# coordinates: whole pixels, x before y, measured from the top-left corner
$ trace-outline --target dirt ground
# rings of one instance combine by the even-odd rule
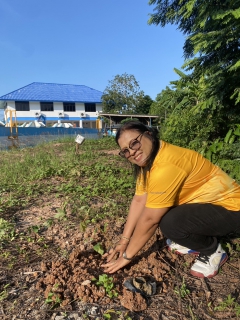
[[[93,278],[98,279],[104,272],[100,266],[103,261],[102,256],[93,249],[94,245],[101,243],[105,251],[112,247],[119,238],[123,230],[124,224],[124,218],[112,219],[106,219],[99,222],[88,224],[85,230],[81,230],[69,211],[66,218],[50,225],[49,222],[61,206],[61,200],[53,195],[40,197],[25,209],[12,212],[19,234],[32,230],[29,236],[29,240],[19,238],[17,246],[13,249],[8,243],[3,246],[4,252],[10,252],[8,256],[1,251],[0,262],[0,319],[9,320],[50,320],[99,319],[125,319],[150,320],[161,319],[165,320],[180,319],[240,319],[240,308],[240,266],[239,251],[235,250],[240,244],[240,240],[234,239],[228,249],[230,256],[229,260],[223,265],[219,274],[212,279],[199,279],[190,275],[189,270],[195,257],[191,255],[180,256],[168,251],[165,243],[165,239],[159,230],[126,268],[113,275],[114,291],[118,292],[118,296],[110,298],[103,287],[97,285]],[[147,280],[156,282],[156,293],[151,296],[145,297],[138,293],[134,293],[126,289],[122,284],[133,277],[143,277]],[[236,304],[224,303],[230,294]],[[33,228],[38,225],[42,226],[37,230]],[[10,260],[11,255],[15,257],[14,261]],[[98,205],[96,200],[94,205]]]

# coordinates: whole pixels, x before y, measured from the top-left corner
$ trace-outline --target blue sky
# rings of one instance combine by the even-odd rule
[[[153,99],[172,81],[179,78],[174,72],[173,67],[180,68],[183,63],[183,52],[184,36],[177,30],[176,26],[167,26],[163,28],[147,24],[149,14],[153,12],[154,6],[149,6],[147,0],[29,0],[0,0],[0,10],[1,14],[0,25],[1,34],[0,41],[0,96],[20,88],[33,82],[42,82],[86,85],[102,92],[115,75],[125,73],[134,75],[142,90]]]

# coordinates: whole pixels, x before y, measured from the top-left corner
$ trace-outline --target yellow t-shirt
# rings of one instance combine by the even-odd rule
[[[155,159],[149,174],[144,188],[142,175],[137,180],[135,195],[142,195],[147,193],[147,200],[146,207],[153,208],[162,208],[175,206],[188,203],[210,203],[223,206],[229,210],[240,211],[240,186],[236,182],[217,166],[211,163],[211,162],[195,151],[183,148],[161,141],[161,147]]]

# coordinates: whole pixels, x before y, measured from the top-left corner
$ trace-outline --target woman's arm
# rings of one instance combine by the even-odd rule
[[[127,219],[124,229],[123,234],[124,237],[131,238],[132,235],[138,220],[142,213],[145,207],[146,202],[147,198],[147,193],[145,194],[140,196],[138,195],[134,195],[134,196],[131,203]]]
[[[105,268],[104,272],[113,273],[115,272],[129,263],[130,263],[130,260],[127,260],[126,257],[130,259],[141,249],[152,236],[155,232],[163,215],[170,209],[168,208],[158,208],[154,209],[145,207],[136,224],[133,234],[129,243],[127,247],[125,247],[125,254],[126,254],[125,258],[120,254],[119,258],[116,260],[109,261],[109,259],[107,260],[107,264],[101,265]]]
[[[127,219],[122,236],[120,240],[117,244],[115,248],[113,248],[107,253],[103,255],[104,258],[107,257],[107,262],[111,261],[116,254],[117,252],[121,256],[125,250],[128,244],[136,226],[137,222],[143,211],[145,207],[147,196],[147,194],[145,194],[140,196],[138,195],[134,195],[130,207]]]

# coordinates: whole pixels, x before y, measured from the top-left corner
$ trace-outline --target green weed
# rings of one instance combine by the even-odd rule
[[[7,287],[11,284],[8,284],[4,286],[3,289],[5,289],[1,292],[0,293],[0,301],[4,301],[2,300],[7,299],[8,295],[8,293],[6,289],[7,289]]]
[[[129,317],[127,312],[125,313],[124,313],[120,311],[116,311],[113,309],[108,309],[108,311],[107,309],[103,315],[104,319],[119,319],[128,320],[132,320],[132,318],[130,316]]]
[[[174,292],[182,298],[183,298],[188,295],[190,294],[189,288],[188,290],[185,283],[185,281],[184,277],[181,285],[181,287],[177,288],[179,287],[175,287]]]
[[[53,292],[58,288],[59,284],[55,284],[53,287],[52,291],[49,292],[47,297],[45,301],[46,304],[52,304],[52,309],[55,308],[55,307],[60,305],[62,301],[57,293]]]
[[[93,246],[93,249],[101,255],[103,255],[104,254],[104,250],[101,244],[99,243],[97,243],[97,244]]]
[[[0,242],[7,239],[12,239],[14,236],[14,227],[12,223],[10,223],[2,218],[0,218]]]
[[[103,274],[101,275],[99,275],[99,279],[98,280],[94,278],[93,277],[92,281],[96,282],[96,285],[104,287],[108,296],[108,297],[113,298],[118,296],[118,294],[116,290],[112,288],[114,288],[113,278],[108,276],[109,275]]]
[[[215,307],[214,310],[221,311],[226,311],[226,310],[235,312],[237,316],[240,316],[240,306],[235,300],[235,298],[231,297],[231,294],[229,294],[225,300],[221,302],[218,306]]]

